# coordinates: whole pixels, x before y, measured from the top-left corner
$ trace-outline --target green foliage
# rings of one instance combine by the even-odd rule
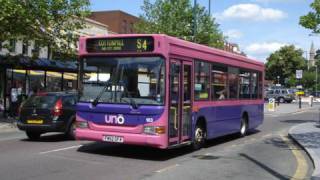
[[[306,71],[303,73],[303,77],[301,81],[302,84],[305,89],[313,89],[313,88],[315,85],[316,73],[313,71]]]
[[[67,53],[74,53],[74,49],[70,48],[75,46],[79,36],[73,32],[84,27],[83,19],[89,14],[89,0],[0,0],[0,33],[0,40],[5,41],[5,40],[14,39],[35,40],[42,46],[49,46],[54,50],[58,50]]]
[[[306,15],[300,17],[300,22],[298,23],[304,27],[313,31],[313,33],[320,33],[320,25],[319,27],[320,21],[320,0],[314,0],[314,1],[310,6],[312,10],[311,12],[310,12]]]
[[[280,78],[280,82],[281,84],[285,84],[285,79],[288,79],[287,84],[288,85],[296,82],[294,81],[296,70],[300,69],[305,70],[306,66],[305,60],[303,56],[303,52],[301,49],[297,49],[292,45],[288,46],[284,46],[279,50],[273,53],[267,58],[266,69],[266,79],[271,80],[275,80],[273,81],[277,82],[277,76],[281,77]]]
[[[219,31],[219,26],[211,16],[206,12],[204,7],[196,6],[195,13],[196,11],[196,20],[197,21],[195,38],[193,35],[194,15],[194,9],[191,4],[190,0],[156,0],[153,4],[148,0],[144,0],[144,3],[142,7],[144,14],[139,17],[143,20],[135,25],[135,30],[139,33],[148,33],[165,34],[173,36],[190,41],[214,47],[221,48],[223,47],[224,39],[223,34]]]

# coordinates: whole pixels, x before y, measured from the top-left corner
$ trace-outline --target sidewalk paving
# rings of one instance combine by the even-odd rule
[[[312,107],[307,103],[302,103],[301,109],[299,109],[299,104],[297,103],[280,103],[278,107],[276,103],[275,111],[269,111],[268,108],[268,103],[265,103],[264,106],[264,111],[265,115],[272,115],[287,114],[299,112],[305,111],[313,109],[320,109],[320,103],[314,103]]]
[[[289,136],[297,142],[309,155],[313,162],[314,166],[314,171],[312,175],[312,180],[320,180],[320,126],[318,122],[316,123],[305,123],[292,127],[289,131]]]
[[[14,118],[6,118],[0,117],[0,133],[3,132],[15,131],[17,130],[16,121]]]

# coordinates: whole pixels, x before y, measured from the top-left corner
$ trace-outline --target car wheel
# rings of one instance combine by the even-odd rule
[[[279,100],[280,103],[284,103],[285,101],[286,100],[282,97],[280,97]]]
[[[196,126],[194,134],[194,138],[193,147],[194,150],[197,150],[203,147],[205,143],[206,137],[206,131],[203,125],[202,125],[198,123]]]
[[[240,137],[243,137],[247,135],[248,129],[248,118],[244,115],[241,120],[240,131]]]
[[[27,137],[31,140],[38,140],[40,138],[41,134],[42,133],[37,132],[33,132],[27,131],[26,133]]]
[[[75,134],[76,126],[76,122],[77,121],[73,120],[68,129],[68,130],[67,134],[70,139],[75,139]]]

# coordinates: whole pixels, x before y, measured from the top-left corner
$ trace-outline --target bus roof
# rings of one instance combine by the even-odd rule
[[[81,46],[81,42],[84,43],[87,39],[104,38],[115,38],[120,37],[118,38],[125,37],[147,37],[149,36],[154,38],[155,40],[166,39],[168,44],[174,45],[183,46],[182,47],[199,51],[210,54],[213,54],[219,56],[230,58],[258,66],[264,67],[264,63],[247,57],[245,56],[233,53],[223,50],[199,44],[184,40],[174,37],[163,34],[111,34],[109,35],[102,35],[87,37],[80,37],[80,48]],[[85,53],[80,50],[80,54],[87,54]]]

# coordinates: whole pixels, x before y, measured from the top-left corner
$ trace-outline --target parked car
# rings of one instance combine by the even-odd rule
[[[48,93],[43,93],[34,95],[29,98],[20,106],[19,111],[19,118],[17,122],[17,125],[20,130],[25,131],[28,138],[34,140],[40,138],[41,134],[49,132],[63,132],[71,138],[74,138],[75,122],[75,115],[76,109],[75,109],[78,97],[77,93],[63,92],[52,92]]]
[[[277,89],[272,89],[267,91],[266,96],[267,99],[272,98],[273,98],[277,101],[281,103],[286,103],[284,102],[290,103],[295,99],[295,95],[294,91],[290,89],[283,88],[279,89],[281,88]]]
[[[315,97],[320,97],[320,91],[313,91],[313,93],[312,91],[310,95],[314,96]]]

